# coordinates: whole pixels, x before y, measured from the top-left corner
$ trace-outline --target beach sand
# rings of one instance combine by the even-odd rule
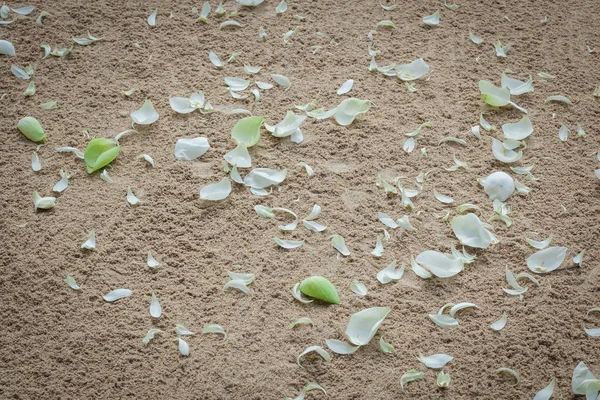
[[[0,101],[0,173],[2,177],[0,233],[0,397],[6,399],[89,399],[118,398],[194,399],[294,399],[307,382],[318,382],[328,393],[311,392],[306,399],[526,399],[556,379],[555,399],[571,399],[571,375],[581,360],[600,377],[600,339],[587,336],[582,328],[600,326],[600,317],[585,312],[600,305],[599,274],[600,181],[594,176],[599,146],[600,105],[591,93],[600,83],[599,54],[586,52],[586,44],[600,52],[599,1],[462,1],[455,12],[438,1],[401,2],[395,11],[384,11],[377,1],[293,1],[282,16],[275,13],[276,2],[268,0],[252,10],[225,0],[226,17],[215,16],[216,1],[205,25],[190,10],[202,2],[82,1],[37,1],[35,12],[0,28],[0,37],[14,43],[17,57],[0,56],[4,99]],[[243,116],[229,111],[244,108],[273,124],[282,120],[288,110],[317,98],[318,107],[332,108],[349,95],[374,102],[371,109],[346,128],[328,120],[307,119],[302,126],[305,140],[300,144],[273,137],[263,129],[260,142],[251,150],[253,168],[288,169],[287,179],[264,198],[235,183],[229,198],[218,202],[200,201],[199,188],[223,179],[222,155],[234,148],[230,129]],[[454,278],[422,280],[410,270],[410,258],[426,250],[448,251],[459,244],[448,223],[436,217],[466,202],[479,205],[484,222],[493,215],[493,206],[476,179],[504,170],[532,189],[530,195],[510,197],[512,227],[492,221],[499,242],[486,250],[468,249],[478,258]],[[522,81],[532,75],[535,91],[513,99],[528,111],[535,129],[517,166],[533,165],[537,183],[516,175],[491,155],[491,138],[502,139],[501,124],[518,121],[524,114],[512,108],[489,110],[480,99],[477,81],[484,79],[500,85],[500,74],[508,68]],[[84,150],[90,137],[111,137],[131,127],[130,112],[139,108],[149,98],[160,115],[159,121],[121,139],[121,152],[109,169],[112,185],[86,172],[84,161],[54,148],[71,146]],[[585,248],[583,266],[537,276],[541,287],[529,283],[523,301],[506,293],[505,269],[528,273],[526,258],[536,251],[525,242],[525,234],[539,241],[553,234],[552,245],[569,248],[562,268],[575,266],[571,259]],[[346,340],[344,333],[351,314],[376,305],[392,308],[372,342],[351,355],[333,355],[329,362],[311,353],[298,366],[295,359],[307,346],[324,345],[327,338]],[[398,29],[379,28],[374,36],[378,64],[407,63],[422,57],[432,69],[429,75],[413,82],[418,91],[411,94],[399,79],[368,71],[367,34],[380,20],[394,20]],[[243,64],[263,67],[248,80],[272,82],[271,73],[287,75],[292,86],[261,91],[261,101],[233,99],[225,89],[223,77],[243,77]],[[302,227],[281,233],[276,226],[291,219],[261,219],[252,208],[256,205],[290,208],[303,219],[319,203],[326,232],[313,233]],[[303,304],[291,297],[291,287],[310,275],[324,275],[339,289],[340,305]],[[416,175],[430,170],[412,211],[403,208],[399,196],[388,197],[374,184],[379,173],[390,183],[400,175],[406,188],[417,189]],[[20,117],[37,117],[49,139],[39,150],[42,171],[31,171],[31,154],[37,147],[15,129]],[[381,210],[398,219],[407,214],[417,231],[392,230],[382,258],[370,255],[384,227],[376,216]],[[176,113],[169,107],[169,97],[188,96],[201,89],[216,110],[210,115]],[[427,317],[446,303],[472,302],[479,306],[458,315],[459,327],[442,330]],[[211,150],[195,161],[176,161],[173,152],[177,138],[207,137]],[[419,354],[447,353],[455,357],[444,369],[453,379],[448,389],[437,388],[436,373],[416,360]],[[256,274],[247,296],[235,289],[223,290],[228,270]],[[381,285],[375,275],[394,259],[408,266],[401,280]],[[23,97],[28,82],[10,74],[10,65],[34,65],[35,96]],[[199,334],[186,337],[191,355],[180,356],[173,325],[180,323]],[[58,197],[54,209],[34,213],[32,192]],[[402,151],[405,135],[429,120],[412,154]],[[69,56],[43,58],[42,44],[75,47]],[[476,138],[470,132],[481,114],[499,129]],[[342,234],[352,254],[341,258],[329,243],[332,234]],[[108,304],[101,296],[116,288],[133,289],[133,296]],[[400,389],[400,375],[413,368],[426,372],[423,378]],[[273,236],[306,241],[299,249],[285,250],[273,243]],[[62,168],[72,176],[63,194],[51,193]],[[234,51],[242,55],[219,70],[208,59],[211,49],[225,62]],[[89,33],[106,38],[90,46],[77,46],[71,39]],[[154,292],[163,306],[163,317],[154,320],[147,311]],[[221,325],[229,336],[200,334],[209,322]],[[356,296],[348,287],[356,278],[370,289],[365,297]],[[440,26],[426,27],[420,18],[440,9]],[[496,57],[493,42],[513,43],[506,58]],[[98,247],[90,252],[79,248],[94,229]],[[146,346],[140,341],[151,327],[165,330]],[[506,311],[507,327],[496,333],[488,327]],[[348,79],[356,81],[350,94],[339,97],[335,91]],[[543,101],[557,93],[573,98],[573,105]],[[469,164],[469,169],[449,172],[453,155]],[[394,354],[382,354],[378,344],[380,336],[396,347]],[[520,373],[521,383],[495,371],[504,366]],[[442,204],[431,194],[434,189],[455,199],[453,205]],[[156,272],[145,266],[148,250],[161,262]],[[289,324],[298,317],[310,317],[315,323],[290,329]],[[126,203],[127,186],[142,202],[135,208]],[[70,273],[82,287],[75,292],[62,281]],[[564,123],[570,130],[568,142],[559,141],[558,130]],[[217,28],[226,18],[238,21],[242,28]],[[466,145],[438,142],[448,135],[466,140]],[[469,30],[486,40],[480,47],[469,41]],[[158,6],[157,26],[149,27],[147,17]],[[157,167],[135,158],[142,152],[151,155]],[[307,178],[299,162],[309,163],[316,175]],[[34,22],[41,9],[51,13],[40,26]],[[39,103],[57,101],[58,109],[42,110]],[[281,34],[301,26],[285,45]],[[257,37],[261,25],[268,35],[265,42]],[[553,74],[556,79],[540,79],[538,72]],[[577,123],[588,133],[578,138]],[[135,89],[129,98],[120,92]]]

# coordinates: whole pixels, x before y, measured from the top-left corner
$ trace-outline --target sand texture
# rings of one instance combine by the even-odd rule
[[[571,374],[581,360],[600,377],[600,339],[587,336],[582,327],[600,326],[600,316],[585,312],[600,305],[600,182],[594,175],[600,143],[600,105],[591,92],[600,84],[599,53],[587,53],[586,44],[600,52],[600,2],[591,0],[553,1],[459,1],[459,10],[447,10],[441,1],[402,1],[395,11],[384,11],[377,1],[290,1],[287,12],[278,16],[271,0],[251,10],[225,0],[226,17],[215,16],[216,1],[205,25],[190,10],[201,1],[38,1],[34,12],[0,28],[0,38],[14,43],[17,57],[1,56],[0,113],[0,399],[294,399],[308,381],[318,382],[328,393],[310,392],[306,399],[528,399],[556,378],[555,399],[572,399]],[[296,106],[318,99],[318,107],[332,108],[349,96],[371,100],[375,105],[347,128],[328,120],[306,119],[302,144],[272,137],[263,127],[261,140],[251,151],[253,167],[288,169],[287,179],[267,197],[256,196],[235,182],[229,198],[218,202],[200,201],[199,188],[223,179],[222,156],[235,147],[229,132],[242,115],[229,112],[243,107],[274,125]],[[426,250],[448,251],[458,243],[449,224],[435,217],[464,203],[478,204],[484,221],[493,215],[492,203],[476,181],[500,169],[532,188],[531,194],[510,197],[512,226],[492,221],[499,242],[486,250],[469,249],[478,258],[454,278],[421,280],[410,268],[410,258]],[[519,80],[533,76],[535,91],[513,99],[529,111],[535,130],[518,165],[534,165],[532,183],[493,158],[491,138],[502,139],[501,124],[518,121],[524,114],[510,107],[490,110],[479,97],[478,82],[482,78],[497,84],[508,67]],[[121,152],[109,169],[112,185],[86,172],[84,161],[54,148],[71,145],[84,151],[90,137],[112,137],[131,126],[130,112],[138,108],[150,98],[161,119],[121,139]],[[376,305],[392,308],[372,342],[351,355],[332,355],[331,361],[307,354],[300,369],[295,359],[308,345],[324,346],[327,338],[346,340],[344,333],[351,314]],[[523,300],[504,293],[506,265],[515,273],[528,271],[525,259],[536,251],[525,242],[525,232],[539,232],[538,241],[553,234],[552,245],[568,247],[564,270],[536,276],[542,287],[531,284]],[[398,29],[379,29],[374,36],[378,64],[407,63],[422,57],[432,69],[428,77],[413,82],[418,91],[411,94],[399,79],[368,71],[367,34],[379,20],[393,19]],[[244,77],[243,64],[263,67],[252,79],[273,83],[271,72],[288,76],[292,87],[261,91],[261,101],[232,99],[223,82],[224,76]],[[294,284],[311,275],[324,275],[339,289],[340,305],[302,304],[290,295]],[[290,208],[302,218],[318,203],[326,232],[312,233],[300,225],[292,232],[280,232],[276,225],[292,222],[282,215],[275,221],[256,216],[254,205]],[[389,197],[374,184],[379,173],[390,183],[400,175],[406,188],[417,189],[416,175],[431,170],[412,210],[404,208],[398,196]],[[38,150],[42,171],[31,171],[31,153],[37,148],[14,127],[26,114],[39,119],[49,140]],[[216,110],[211,116],[176,114],[169,105],[170,96],[188,96],[201,89]],[[382,258],[370,255],[384,227],[377,217],[379,210],[397,218],[408,214],[417,231],[392,230]],[[442,330],[427,317],[447,303],[471,302],[480,306],[458,315],[459,327]],[[177,138],[207,137],[212,148],[196,161],[176,161],[173,152]],[[417,361],[418,354],[448,353],[455,358],[443,369],[452,376],[449,389],[437,388],[435,372]],[[234,289],[223,290],[228,270],[256,274],[248,296]],[[394,259],[408,266],[401,280],[381,285],[375,275]],[[32,64],[37,94],[22,96],[28,82],[11,75],[10,66]],[[174,324],[182,324],[199,334],[185,337],[191,348],[188,358],[178,353]],[[54,209],[34,213],[32,192],[58,197]],[[404,135],[429,120],[413,153],[403,152]],[[499,129],[476,138],[470,133],[482,112]],[[42,43],[75,47],[69,56],[43,58]],[[341,258],[328,241],[332,234],[342,234],[352,254]],[[109,304],[101,296],[118,287],[134,290],[131,297]],[[273,236],[306,241],[299,249],[284,250],[272,242]],[[211,49],[225,62],[234,51],[242,53],[237,60],[217,70],[208,59]],[[426,375],[400,390],[400,375],[414,367]],[[51,193],[62,168],[72,176],[64,194]],[[152,292],[160,299],[164,315],[154,320],[148,313]],[[71,39],[89,33],[106,39],[89,46],[77,46]],[[440,26],[426,28],[420,18],[440,8]],[[514,44],[506,58],[495,57],[495,40]],[[203,326],[219,323],[229,335],[200,335]],[[237,8],[240,28],[217,28]],[[509,324],[499,333],[488,328],[506,310]],[[495,372],[500,367],[514,368],[521,376],[521,383]],[[98,247],[91,252],[79,248],[94,229]],[[355,278],[370,290],[363,298],[349,290]],[[151,327],[165,330],[146,346],[140,341]],[[449,172],[453,155],[468,163],[469,169]],[[394,354],[383,354],[378,346],[380,336],[395,346]],[[571,96],[573,105],[544,101],[549,95]],[[155,272],[145,265],[148,250],[162,263]],[[335,94],[347,78],[356,81],[349,95]],[[128,185],[142,202],[135,208],[125,200]],[[315,323],[290,329],[289,324],[298,317],[310,317]],[[83,288],[75,292],[62,281],[70,273]],[[443,205],[431,194],[434,188],[455,200]],[[486,40],[480,47],[469,41],[469,29]],[[572,258],[585,248],[583,266],[573,268]],[[466,145],[438,142],[449,135],[466,140]],[[568,142],[559,141],[558,130],[564,123],[569,129]],[[158,6],[157,26],[150,28],[146,18]],[[153,156],[156,167],[136,158],[141,152]],[[41,9],[51,13],[40,26],[34,22]],[[307,177],[298,163],[309,163],[316,175]],[[42,110],[38,104],[57,100],[58,109]],[[302,25],[285,45],[281,34]],[[264,43],[257,37],[261,25],[269,35]],[[576,135],[577,123],[587,131],[586,138]],[[541,71],[557,76],[544,80],[536,75]],[[131,97],[123,97],[122,90],[137,89]]]

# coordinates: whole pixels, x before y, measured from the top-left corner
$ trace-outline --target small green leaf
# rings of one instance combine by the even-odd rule
[[[299,288],[302,293],[308,296],[333,304],[339,304],[340,300],[336,289],[332,283],[324,277],[318,276],[312,276],[302,281]]]
[[[32,117],[27,116],[22,118],[18,123],[17,127],[21,133],[30,140],[34,142],[46,143],[46,137],[43,129],[41,125],[38,120]]]
[[[115,141],[104,138],[97,138],[90,141],[84,153],[84,157],[87,167],[87,172],[91,173],[104,167],[112,162],[117,156],[120,150],[120,146]]]
[[[232,129],[231,135],[233,140],[237,145],[242,144],[249,148],[253,146],[260,140],[260,128],[265,119],[264,117],[250,116],[239,120]]]

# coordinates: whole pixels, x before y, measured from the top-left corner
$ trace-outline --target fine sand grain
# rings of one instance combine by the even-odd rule
[[[1,92],[8,96],[0,102],[0,267],[0,399],[271,399],[294,398],[309,380],[322,384],[331,399],[530,399],[555,377],[555,399],[571,399],[571,374],[581,360],[600,377],[600,339],[586,336],[583,327],[600,326],[600,318],[585,311],[600,304],[599,277],[600,182],[593,173],[600,165],[594,153],[599,148],[600,106],[591,93],[600,83],[599,54],[586,52],[586,44],[600,52],[600,1],[460,1],[458,11],[447,10],[441,1],[402,1],[395,11],[384,11],[377,1],[290,1],[287,13],[277,16],[273,0],[251,10],[225,0],[226,13],[239,9],[240,28],[218,29],[215,0],[208,24],[198,22],[190,10],[201,1],[36,1],[36,12],[0,27],[0,38],[14,42],[17,57],[0,56]],[[375,274],[394,259],[406,264],[423,250],[448,251],[457,241],[448,224],[432,216],[463,203],[478,204],[486,221],[493,213],[492,204],[475,180],[497,170],[511,171],[491,156],[491,137],[502,138],[500,128],[477,139],[469,133],[483,109],[489,122],[498,126],[521,119],[522,113],[510,108],[497,111],[484,109],[477,86],[481,78],[499,84],[500,74],[509,67],[522,81],[533,76],[535,91],[515,99],[528,110],[535,128],[519,165],[535,165],[536,183],[517,177],[533,189],[530,195],[509,198],[513,226],[492,222],[500,243],[475,253],[478,259],[454,278],[421,280],[408,268],[401,281],[380,285]],[[223,178],[222,156],[234,147],[229,132],[240,116],[224,113],[179,115],[171,110],[168,99],[202,90],[217,111],[244,108],[276,124],[295,106],[317,98],[319,106],[331,108],[347,97],[335,93],[347,78],[356,81],[349,95],[374,102],[372,109],[348,127],[308,118],[302,127],[306,139],[300,145],[264,133],[252,153],[253,167],[288,168],[287,180],[268,197],[257,197],[238,184],[224,202],[200,202],[198,189]],[[158,121],[121,140],[122,150],[110,169],[113,185],[87,174],[82,159],[54,151],[61,146],[87,147],[82,129],[97,137],[111,137],[131,126],[130,112],[139,108],[148,97],[161,115]],[[585,248],[584,266],[539,276],[540,288],[531,285],[523,300],[504,294],[506,265],[515,273],[528,271],[525,260],[534,250],[525,243],[524,233],[534,231],[569,249],[563,268],[573,266],[571,259]],[[331,362],[309,354],[300,369],[295,359],[307,346],[324,345],[325,338],[342,339],[350,314],[375,305],[393,309],[371,343],[350,356],[333,355]],[[430,79],[415,80],[416,93],[410,93],[398,79],[368,72],[367,33],[379,20],[393,19],[398,29],[379,29],[375,36],[379,64],[406,63],[421,57],[431,66]],[[232,99],[222,82],[225,76],[243,76],[243,63],[264,67],[252,80],[271,81],[270,72],[289,76],[292,88],[262,91],[261,101]],[[329,228],[317,234],[300,227],[289,233],[279,232],[275,221],[258,218],[253,206],[290,207],[303,218],[316,203],[324,207],[319,220]],[[324,275],[340,290],[340,305],[301,304],[289,294],[294,284],[311,275]],[[389,181],[400,175],[407,187],[416,189],[415,176],[432,169],[412,212],[374,185],[379,172]],[[18,120],[28,114],[41,120],[49,140],[39,151],[43,170],[33,173],[30,158],[35,146],[15,129]],[[408,213],[417,232],[394,231],[381,260],[370,254],[383,227],[376,217],[379,210],[397,218]],[[427,317],[445,303],[472,302],[480,306],[459,316],[459,327],[439,329]],[[207,137],[212,148],[197,161],[176,161],[172,154],[177,137]],[[419,354],[447,353],[455,357],[444,369],[453,377],[449,389],[438,389],[434,371],[426,369],[415,357]],[[229,335],[186,336],[191,350],[189,357],[180,356],[173,328],[177,322],[198,333],[208,322],[222,325]],[[49,196],[62,168],[73,176],[52,210],[33,213],[32,192]],[[76,45],[68,57],[43,59],[42,43],[68,46],[88,32],[106,39],[88,47]],[[236,290],[222,291],[229,270],[257,274],[248,296]],[[11,64],[35,67],[36,96],[23,97],[27,82],[10,74]],[[402,151],[403,140],[423,121],[431,121],[413,154]],[[328,243],[331,234],[343,235],[352,255],[342,259]],[[400,390],[399,377],[412,367],[425,372],[424,378]],[[226,61],[234,51],[243,55],[219,71],[208,60],[209,49]],[[107,304],[101,296],[116,288],[130,288],[132,297]],[[300,249],[282,250],[272,242],[272,236],[306,241]],[[163,317],[154,321],[147,312],[153,291],[162,303]],[[498,39],[514,44],[506,58],[496,58],[492,44]],[[421,17],[441,9],[440,27],[424,27]],[[348,287],[357,278],[369,288],[368,296],[358,297]],[[543,103],[545,98],[558,93],[572,97],[575,104]],[[494,372],[504,366],[520,372],[521,384]],[[80,249],[91,229],[98,235],[94,252]],[[509,324],[499,333],[488,328],[506,310]],[[433,187],[456,200],[446,208],[432,196]],[[381,335],[397,349],[392,355],[382,354],[377,343]],[[146,346],[140,341],[152,326],[165,330]],[[292,319],[309,316],[315,325],[288,329]],[[449,173],[453,155],[469,164],[469,169]],[[142,201],[135,209],[125,201],[128,185]],[[156,272],[145,266],[148,250],[162,263]],[[463,138],[468,146],[437,142],[448,135]],[[70,273],[83,288],[75,292],[62,281]],[[469,29],[486,40],[480,47],[468,40]],[[308,179],[297,163],[306,161],[316,172]],[[568,142],[557,139],[562,123],[570,127]],[[149,27],[145,19],[158,6],[157,26]],[[135,157],[143,152],[153,156],[156,168]],[[41,9],[51,13],[40,27],[34,22]],[[38,104],[57,100],[58,110],[41,110]],[[301,24],[286,46],[281,35]],[[264,43],[257,38],[262,25],[269,36]],[[588,134],[584,139],[575,133],[578,122]],[[556,75],[556,79],[538,79],[540,71]],[[120,93],[133,87],[137,91],[128,99]],[[306,398],[325,399],[323,394],[312,391]]]

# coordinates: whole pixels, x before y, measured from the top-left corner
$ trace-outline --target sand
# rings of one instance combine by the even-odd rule
[[[276,16],[274,0],[253,9],[239,8],[240,29],[218,30],[219,19],[211,12],[208,25],[197,22],[190,9],[202,2],[66,2],[38,2],[36,12],[0,29],[0,38],[14,42],[17,57],[0,56],[1,90],[8,97],[0,101],[0,168],[1,174],[0,265],[0,397],[19,399],[163,398],[182,399],[278,399],[297,396],[308,381],[321,383],[331,399],[530,398],[555,378],[555,399],[572,398],[570,380],[574,367],[582,360],[600,377],[600,339],[586,336],[582,327],[600,326],[598,315],[585,316],[588,309],[600,305],[599,263],[600,184],[596,177],[600,107],[591,92],[600,82],[599,53],[587,54],[586,44],[600,51],[600,3],[593,1],[547,2],[462,1],[457,11],[447,10],[439,1],[405,2],[395,11],[383,11],[377,1],[290,1],[287,13]],[[500,73],[509,67],[520,80],[533,75],[535,92],[516,97],[517,103],[527,109],[535,127],[520,165],[533,165],[537,183],[517,177],[533,189],[530,195],[510,197],[512,227],[493,221],[499,243],[476,253],[478,259],[454,278],[421,280],[408,268],[401,280],[381,286],[375,274],[394,259],[405,264],[424,250],[448,251],[457,241],[448,224],[432,216],[468,202],[482,207],[482,220],[492,216],[492,204],[475,180],[497,170],[511,171],[491,155],[491,137],[502,138],[500,129],[476,139],[469,133],[483,109],[490,124],[514,123],[523,115],[514,109],[486,110],[476,87],[481,78],[499,84]],[[240,116],[225,113],[178,115],[170,109],[168,99],[202,90],[218,111],[245,108],[275,124],[295,105],[317,99],[320,106],[331,108],[344,99],[335,92],[346,79],[356,80],[351,95],[375,102],[371,110],[348,127],[309,118],[302,127],[306,139],[300,145],[264,133],[252,153],[253,167],[288,168],[287,179],[268,197],[257,197],[238,184],[224,202],[200,202],[198,189],[223,178],[222,156],[234,147],[229,132]],[[148,97],[161,115],[158,121],[121,140],[122,151],[111,167],[112,185],[86,173],[83,161],[54,149],[63,146],[87,147],[82,129],[97,137],[111,137],[131,126],[130,112],[139,108]],[[585,248],[584,266],[539,276],[540,288],[531,285],[523,300],[504,294],[506,265],[515,273],[527,271],[526,258],[535,251],[524,241],[525,232],[554,237],[552,245],[569,247],[563,268],[574,266],[570,259]],[[392,309],[371,343],[350,356],[334,355],[331,362],[307,355],[300,369],[295,359],[307,346],[324,345],[325,338],[343,339],[350,314],[375,305]],[[393,19],[398,29],[380,29],[375,36],[379,64],[406,63],[422,56],[431,67],[430,80],[416,80],[417,93],[410,93],[398,79],[368,72],[367,33],[380,20]],[[271,82],[270,72],[288,75],[293,86],[263,91],[261,101],[232,99],[222,82],[225,76],[242,76],[243,63],[264,67],[253,79]],[[319,221],[328,225],[326,232],[316,234],[301,227],[290,233],[279,232],[275,221],[258,218],[253,206],[289,207],[303,217],[317,204],[324,207]],[[325,275],[340,290],[340,305],[301,304],[289,294],[293,284],[311,275]],[[405,186],[416,189],[415,176],[432,169],[412,211],[403,209],[399,197],[387,197],[374,183],[379,172],[388,180],[406,175]],[[47,132],[48,143],[39,150],[43,170],[33,173],[29,162],[35,146],[14,128],[25,114],[38,118]],[[383,227],[376,217],[379,210],[398,218],[409,214],[416,232],[394,231],[381,260],[370,254]],[[459,316],[459,327],[441,330],[427,318],[445,303],[472,302],[480,306]],[[173,159],[176,138],[206,136],[212,148],[197,161],[183,162]],[[448,390],[436,387],[435,372],[417,362],[417,354],[447,353],[455,357],[445,369],[453,379]],[[186,337],[191,349],[189,357],[180,356],[173,327],[178,323],[198,332],[209,322],[222,325],[229,337],[199,335]],[[73,176],[52,210],[34,213],[32,192],[49,196],[62,168]],[[88,32],[106,39],[89,47],[76,46],[68,57],[43,59],[42,43],[67,46]],[[235,290],[222,291],[229,270],[256,274],[248,296]],[[31,98],[22,96],[27,83],[12,76],[9,66],[34,64],[37,93]],[[402,151],[405,135],[424,121],[432,121],[412,154]],[[219,71],[209,63],[208,50],[213,50],[225,61],[233,51],[243,55]],[[328,243],[331,234],[343,235],[352,255],[343,259]],[[425,372],[424,378],[400,390],[399,377],[412,367]],[[283,250],[271,242],[273,236],[306,240],[300,249]],[[116,288],[130,288],[135,294],[112,304],[101,297]],[[154,321],[147,312],[153,291],[162,303],[163,317]],[[497,39],[514,44],[506,58],[496,58],[492,44]],[[420,18],[440,8],[441,24],[433,29],[423,26]],[[447,172],[453,154],[470,165],[467,171]],[[368,286],[369,294],[361,298],[348,289],[354,278]],[[79,248],[93,229],[97,235],[97,249],[88,252]],[[543,101],[556,93],[577,99],[572,106]],[[521,384],[494,372],[504,366],[520,372]],[[499,333],[488,328],[506,310],[509,324]],[[146,346],[140,341],[151,327],[166,330]],[[445,206],[433,198],[432,188],[455,199],[454,205]],[[382,354],[377,343],[381,335],[397,349],[390,355]],[[292,319],[309,316],[315,325],[288,329]],[[130,208],[125,196],[128,185],[141,200],[139,207]],[[162,263],[156,272],[145,266],[148,250]],[[465,139],[467,146],[437,142],[448,135]],[[72,291],[62,280],[70,273],[83,289]],[[299,25],[303,26],[285,46],[280,35]],[[34,23],[40,9],[52,13],[40,27]],[[468,39],[469,29],[486,39],[480,47]],[[297,163],[306,161],[316,172],[308,179]],[[570,127],[568,142],[557,139],[562,123]],[[149,27],[145,19],[158,6],[157,26]],[[135,157],[143,152],[152,155],[156,168]],[[58,110],[41,110],[38,104],[57,100]],[[544,81],[535,75],[542,70],[558,78]],[[266,43],[257,40],[260,25],[268,32]],[[577,123],[585,129],[587,137],[576,137]],[[120,93],[131,88],[137,89],[129,99]],[[226,0],[228,14],[239,6]],[[327,398],[313,391],[306,398]]]

